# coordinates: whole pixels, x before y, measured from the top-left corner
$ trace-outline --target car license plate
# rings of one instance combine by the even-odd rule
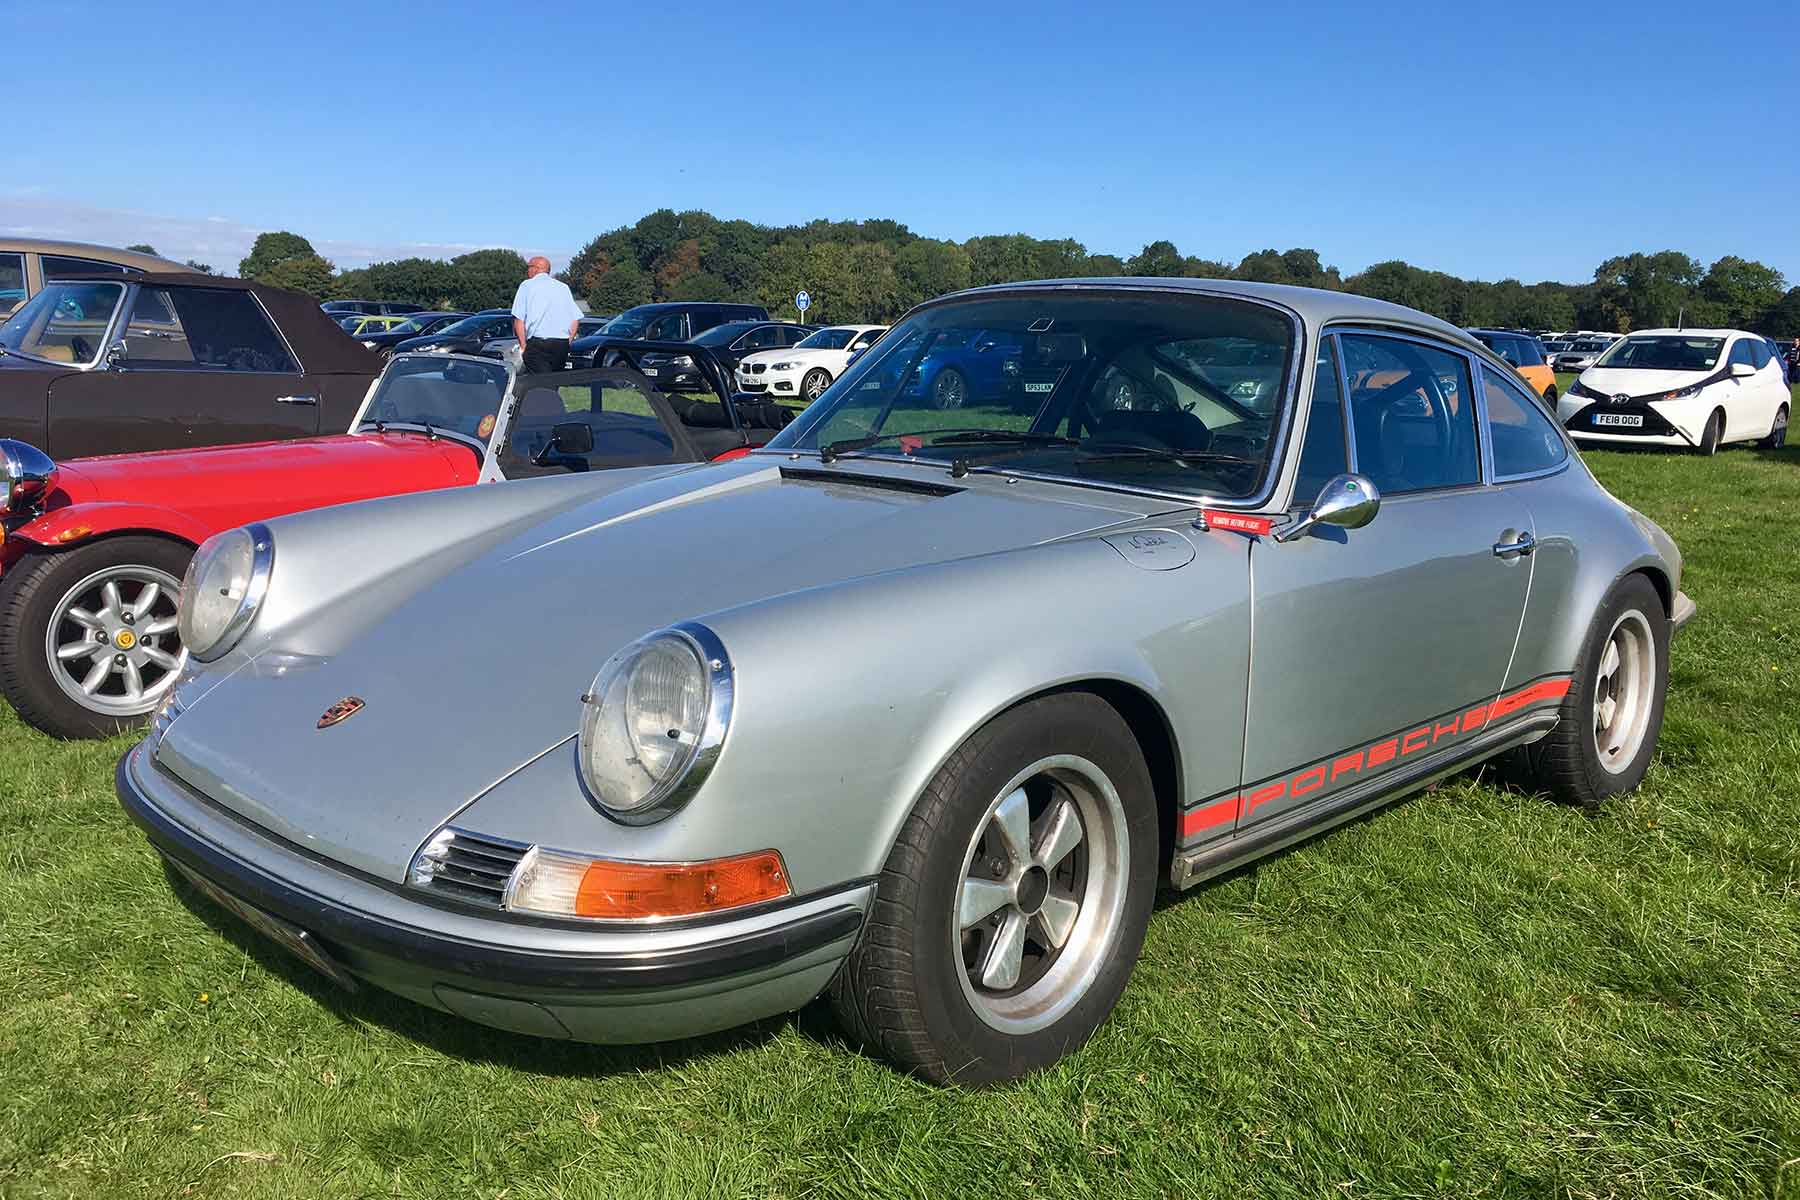
[[[1609,426],[1639,428],[1643,426],[1643,417],[1639,414],[1624,414],[1598,413],[1593,415],[1593,421],[1596,426]]]
[[[652,367],[644,367],[642,370],[643,375],[655,377],[658,373],[658,368]]]
[[[358,990],[358,984],[353,976],[323,950],[314,936],[307,931],[241,900],[181,864],[171,861],[183,877],[211,900],[344,989],[354,992]]]

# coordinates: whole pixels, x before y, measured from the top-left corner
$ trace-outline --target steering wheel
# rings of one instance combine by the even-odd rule
[[[1415,393],[1423,393],[1423,399],[1429,406],[1437,444],[1448,456],[1454,439],[1449,406],[1437,378],[1429,372],[1413,370],[1397,381],[1382,388],[1363,402],[1363,406],[1376,406],[1379,412],[1377,427],[1379,443],[1386,452],[1388,421],[1406,419],[1397,411],[1400,404]]]

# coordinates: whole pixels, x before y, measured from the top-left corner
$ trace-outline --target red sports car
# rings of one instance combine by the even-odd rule
[[[186,567],[200,543],[217,532],[281,514],[364,499],[543,474],[699,461],[735,455],[771,436],[732,404],[719,369],[719,399],[665,395],[629,366],[515,378],[503,362],[453,354],[397,355],[372,387],[345,434],[275,442],[73,459],[59,464],[24,442],[0,440],[0,691],[24,721],[61,737],[107,736],[133,724],[153,710],[186,662],[177,624],[177,600]]]

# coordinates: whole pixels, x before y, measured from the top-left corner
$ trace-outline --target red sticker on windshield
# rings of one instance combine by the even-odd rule
[[[902,452],[909,455],[918,451],[923,445],[922,437],[917,436],[903,436],[898,439],[898,443]]]
[[[1202,515],[1208,529],[1220,529],[1258,535],[1271,534],[1275,521],[1270,517],[1212,510],[1203,510]]]
[[[477,430],[477,437],[486,438],[492,433],[496,422],[496,414],[487,414],[480,420]]]

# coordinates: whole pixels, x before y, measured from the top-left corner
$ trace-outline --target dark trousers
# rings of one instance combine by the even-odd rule
[[[523,354],[522,372],[526,374],[534,374],[559,371],[566,366],[570,342],[568,338],[527,338]]]

